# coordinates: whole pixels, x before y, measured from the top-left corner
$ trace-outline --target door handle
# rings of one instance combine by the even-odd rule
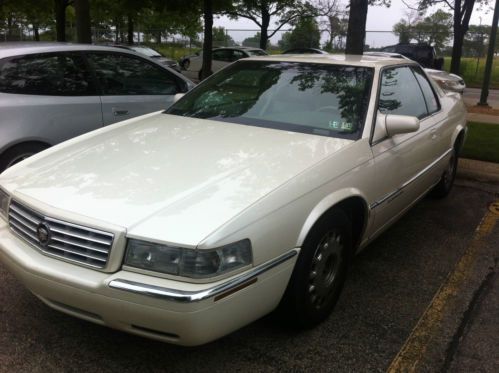
[[[113,108],[113,115],[116,116],[120,116],[129,114],[129,110],[125,109]]]
[[[430,131],[431,139],[436,139],[437,137],[437,129],[433,128],[435,129],[433,129]]]

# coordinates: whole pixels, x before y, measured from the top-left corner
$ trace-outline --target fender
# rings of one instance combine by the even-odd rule
[[[300,231],[297,242],[296,247],[301,247],[310,230],[321,216],[333,207],[345,200],[352,197],[360,197],[363,201],[367,201],[366,197],[359,189],[352,187],[348,188],[344,188],[336,191],[324,197],[309,213]],[[366,221],[364,225],[364,231],[369,225],[369,218],[371,214],[368,203],[365,203],[367,211]]]

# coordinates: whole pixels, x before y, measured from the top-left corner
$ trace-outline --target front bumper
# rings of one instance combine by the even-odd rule
[[[207,284],[195,284],[154,277],[122,270],[112,274],[96,271],[46,256],[33,248],[11,232],[4,220],[0,219],[0,259],[15,276],[34,294],[50,307],[82,319],[135,334],[171,343],[189,346],[203,344],[223,336],[257,319],[273,310],[279,303],[291,275],[299,250],[293,250],[274,260],[225,280]]]

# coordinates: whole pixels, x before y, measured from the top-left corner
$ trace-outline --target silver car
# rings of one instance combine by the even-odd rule
[[[0,43],[0,172],[33,154],[60,142],[103,126],[140,115],[168,108],[174,101],[177,94],[186,93],[194,84],[180,74],[148,58],[127,50],[110,47],[53,43]]]

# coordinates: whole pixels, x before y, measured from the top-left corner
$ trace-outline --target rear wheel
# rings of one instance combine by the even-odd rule
[[[431,193],[431,196],[438,198],[442,198],[448,195],[452,188],[455,178],[457,169],[457,165],[458,159],[455,147],[452,151],[447,167],[442,175],[440,180],[438,184],[434,188]]]
[[[352,234],[351,223],[342,210],[336,210],[322,218],[314,227],[305,241],[298,259],[291,279],[278,311],[286,321],[295,326],[304,327],[311,327],[323,321],[332,311],[339,297],[344,283],[349,262],[352,251]]]
[[[0,157],[0,172],[2,172],[6,169],[39,152],[43,150],[48,148],[48,145],[41,144],[35,143],[28,143],[24,144],[20,144],[13,147],[4,152]]]

